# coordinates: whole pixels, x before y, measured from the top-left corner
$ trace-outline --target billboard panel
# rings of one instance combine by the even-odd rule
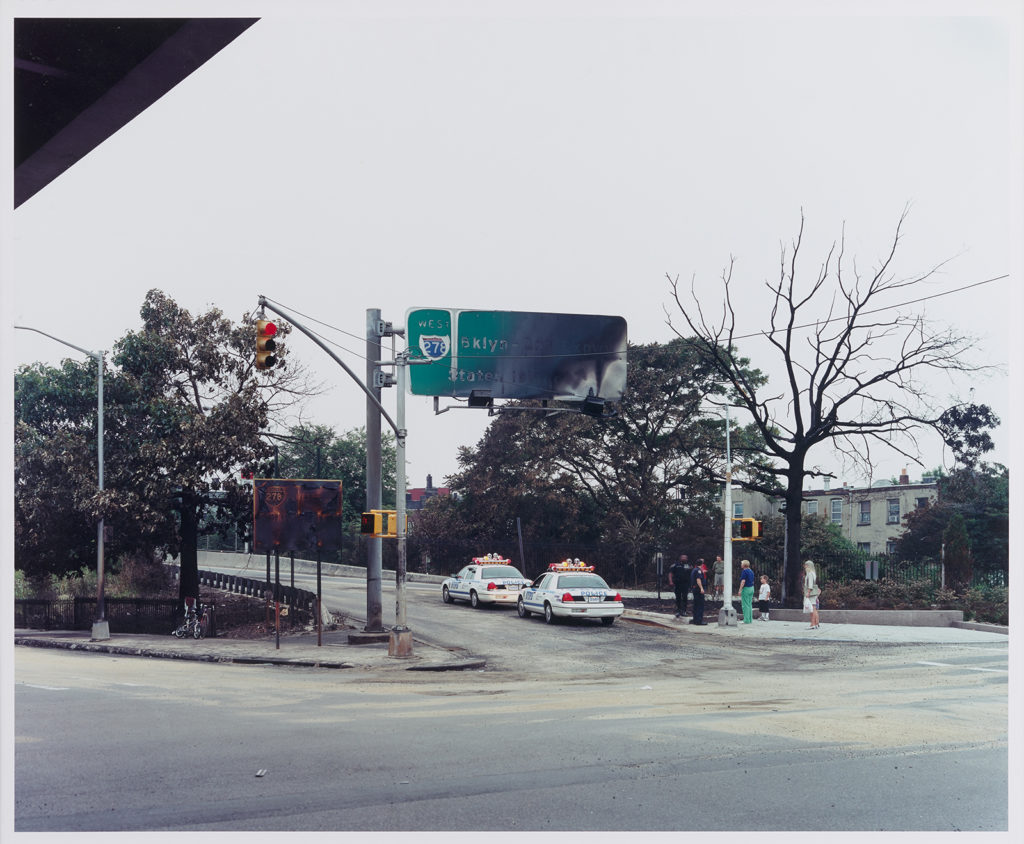
[[[339,480],[254,479],[253,550],[258,551],[276,551],[280,553],[340,549],[342,538],[342,484]]]
[[[627,327],[623,317],[614,316],[501,311],[415,309],[407,314],[407,335],[413,359],[428,359],[432,363],[410,366],[410,393],[467,398],[474,390],[494,398],[582,400],[590,395],[617,402],[625,392]],[[430,333],[430,319],[439,330]],[[436,315],[448,313],[448,321]]]

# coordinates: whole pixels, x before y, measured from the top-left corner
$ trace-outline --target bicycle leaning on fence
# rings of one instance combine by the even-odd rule
[[[186,599],[186,606],[184,620],[171,634],[178,638],[186,638],[190,636],[195,639],[200,639],[206,636],[210,623],[209,606],[199,605],[198,612],[195,599]]]

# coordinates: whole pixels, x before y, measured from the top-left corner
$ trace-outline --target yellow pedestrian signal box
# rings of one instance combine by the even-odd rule
[[[382,530],[383,514],[379,511],[364,512],[361,517],[361,534],[367,535],[378,536],[382,534]]]
[[[733,541],[752,541],[759,538],[762,533],[762,521],[751,518],[745,518],[737,519],[733,518]]]
[[[375,510],[361,514],[361,534],[382,537],[396,537],[398,524],[397,512],[393,510]]]

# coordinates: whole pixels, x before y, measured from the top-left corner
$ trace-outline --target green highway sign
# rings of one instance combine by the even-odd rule
[[[581,401],[589,396],[617,402],[625,392],[627,327],[624,318],[616,316],[419,308],[407,311],[406,334],[412,360],[431,361],[410,366],[409,389],[415,395],[469,397],[472,393],[493,398],[520,399],[538,398]]]
[[[406,319],[406,337],[411,359],[430,362],[417,364],[409,367],[409,388],[411,393],[419,395],[450,395],[451,371],[453,366],[452,345],[453,312],[446,309],[422,308],[408,311]]]

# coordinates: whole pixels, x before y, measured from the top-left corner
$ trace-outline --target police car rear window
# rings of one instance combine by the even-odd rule
[[[591,574],[568,574],[559,576],[558,583],[558,588],[608,588],[606,583],[601,577]]]
[[[508,577],[518,578],[522,577],[519,571],[512,566],[487,566],[482,569],[482,578],[510,578]]]

